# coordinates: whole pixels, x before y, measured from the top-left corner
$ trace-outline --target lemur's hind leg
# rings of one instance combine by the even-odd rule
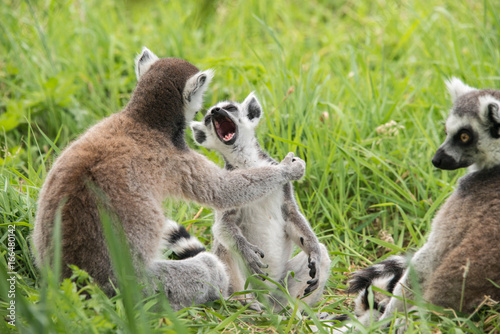
[[[228,294],[229,296],[236,292],[243,291],[245,288],[245,283],[246,281],[244,273],[244,263],[237,263],[244,260],[236,258],[239,256],[226,249],[215,237],[214,239],[213,252],[225,265],[229,279],[229,285]],[[260,312],[262,309],[261,304],[255,300],[255,294],[243,294],[234,296],[232,299],[237,300],[245,305],[250,302],[252,303],[249,308]]]
[[[221,294],[226,297],[228,288],[228,279],[225,267],[219,259],[211,253],[203,252],[193,257],[183,260],[156,260],[152,262],[147,270],[148,275],[156,292],[163,291],[167,297],[173,309],[176,310],[195,304],[196,305],[219,299]]]
[[[287,279],[287,286],[290,296],[300,298],[308,305],[312,306],[318,302],[321,297],[327,280],[329,275],[331,261],[326,247],[321,243],[319,244],[321,255],[321,260],[319,264],[320,270],[319,269],[318,286],[316,289],[306,296],[305,295],[305,291],[309,285],[308,281],[312,280],[311,279],[309,266],[308,255],[302,251],[286,263],[286,273],[293,271],[295,274],[293,278],[289,273]]]
[[[487,235],[481,228],[474,231],[442,259],[440,264],[432,273],[424,293],[424,298],[427,302],[444,307],[454,308],[463,312],[472,313],[481,303],[487,295],[494,300],[500,299],[500,289],[498,285],[500,281],[500,264],[498,260],[498,236],[493,233]]]

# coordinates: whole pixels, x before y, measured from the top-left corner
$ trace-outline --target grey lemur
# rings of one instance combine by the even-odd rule
[[[262,197],[257,201],[228,210],[218,209],[215,214],[215,222],[212,229],[214,238],[214,253],[222,260],[229,270],[230,284],[230,293],[243,291],[248,272],[269,276],[273,280],[283,283],[289,271],[295,271],[295,278],[288,277],[287,283],[291,297],[302,297],[308,294],[303,300],[311,305],[319,300],[329,274],[330,259],[326,247],[319,243],[309,224],[298,208],[291,183],[286,183],[280,188]],[[244,172],[254,167],[276,166],[277,162],[262,150],[255,136],[255,129],[262,115],[262,107],[252,92],[241,104],[236,102],[221,102],[210,108],[202,122],[192,122],[191,126],[196,142],[204,147],[218,151],[224,158],[226,170]],[[303,251],[291,259],[294,244],[298,245]],[[260,308],[259,304],[253,303],[253,308]]]
[[[469,87],[456,78],[452,78],[447,84],[453,105],[446,123],[446,139],[437,151],[432,161],[435,167],[447,170],[469,167],[469,173],[460,179],[456,190],[444,203],[433,220],[430,234],[424,246],[416,252],[409,262],[403,257],[393,257],[369,268],[356,272],[350,281],[350,292],[360,292],[356,304],[356,315],[368,323],[370,317],[367,296],[369,286],[375,285],[397,296],[410,300],[414,298],[411,282],[417,282],[423,298],[427,302],[444,307],[470,313],[488,296],[496,300],[500,300],[500,181],[500,91],[488,89],[480,90]],[[374,295],[374,320],[390,318],[395,311],[404,312],[404,300],[387,297],[379,292]]]
[[[243,171],[225,171],[187,146],[185,139],[185,127],[202,105],[203,95],[213,75],[212,71],[200,71],[193,65],[181,59],[169,58],[160,59],[145,47],[136,60],[137,85],[128,103],[123,110],[99,122],[66,148],[53,165],[40,192],[33,236],[36,263],[40,266],[51,261],[53,251],[53,226],[58,211],[61,215],[63,277],[72,275],[67,265],[73,264],[87,271],[107,294],[113,294],[114,276],[100,221],[99,208],[103,207],[114,214],[121,225],[130,248],[136,270],[147,272],[150,279],[163,285],[156,289],[166,293],[174,309],[219,298],[219,292],[227,293],[228,281],[224,266],[216,256],[205,252],[201,243],[187,233],[185,229],[164,216],[162,202],[166,197],[190,200],[219,209],[230,209],[258,199],[290,181],[301,178],[305,170],[305,162],[289,154],[280,165],[261,167]],[[165,245],[173,249],[182,260],[168,260],[160,258],[160,249]]]

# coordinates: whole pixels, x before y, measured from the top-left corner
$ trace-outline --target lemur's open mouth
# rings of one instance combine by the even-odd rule
[[[233,144],[236,139],[237,133],[237,125],[227,116],[223,113],[217,112],[212,115],[212,119],[214,127],[218,137],[224,144],[229,145]]]

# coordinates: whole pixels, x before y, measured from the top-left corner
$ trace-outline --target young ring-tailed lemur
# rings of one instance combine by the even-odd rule
[[[319,300],[329,274],[330,259],[325,246],[319,243],[309,224],[298,208],[291,183],[287,183],[281,188],[263,197],[258,201],[229,210],[217,210],[213,229],[215,254],[219,256],[228,268],[230,279],[230,293],[243,290],[249,267],[251,273],[264,275],[264,267],[268,277],[276,281],[283,282],[288,272],[295,271],[295,279],[288,278],[288,287],[291,297],[302,297],[308,294],[303,301],[311,305]],[[250,168],[276,165],[276,161],[270,157],[261,149],[255,136],[255,129],[262,115],[262,107],[252,92],[242,103],[230,102],[221,102],[210,108],[202,122],[191,122],[195,141],[202,146],[218,151],[224,157],[226,170],[246,170]],[[294,244],[298,245],[303,251],[291,259]],[[261,307],[254,304],[253,307]]]
[[[278,165],[253,168],[243,172],[223,170],[205,157],[190,149],[185,140],[185,128],[202,106],[203,95],[213,75],[212,71],[201,71],[185,60],[170,58],[161,59],[145,48],[136,60],[137,85],[125,108],[96,124],[63,151],[48,174],[40,194],[33,238],[37,266],[49,263],[53,258],[53,237],[54,223],[59,211],[61,220],[62,277],[71,277],[70,263],[88,272],[107,294],[113,295],[116,282],[101,224],[100,209],[109,211],[123,230],[137,271],[146,273],[146,279],[154,289],[165,293],[174,309],[218,299],[221,291],[224,295],[228,287],[228,280],[224,264],[214,255],[203,251],[203,246],[176,223],[165,218],[161,202],[166,198],[190,200],[222,210],[242,205],[258,199],[303,175],[305,170],[304,162],[290,154]],[[160,251],[165,244],[184,260],[168,260],[161,258]]]
[[[418,250],[408,263],[403,257],[393,257],[369,268],[356,272],[350,281],[350,292],[359,293],[356,303],[356,315],[366,324],[369,320],[369,309],[366,297],[369,287],[375,285],[395,295],[410,300],[414,298],[411,282],[417,282],[425,301],[440,306],[470,313],[488,296],[496,300],[500,300],[500,211],[500,91],[488,89],[479,90],[466,85],[455,77],[446,83],[454,105],[446,122],[446,139],[437,151],[431,162],[438,168],[448,170],[469,167],[469,173],[460,179],[456,190],[444,203],[433,220],[430,234],[427,241],[422,248]],[[404,312],[404,301],[399,298],[389,298],[377,292],[374,296],[374,320],[391,318],[395,311]]]

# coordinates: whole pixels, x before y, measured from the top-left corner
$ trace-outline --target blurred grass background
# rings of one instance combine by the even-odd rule
[[[444,136],[443,122],[451,105],[443,81],[453,75],[476,87],[499,87],[500,3],[490,0],[479,1],[291,0],[216,1],[6,0],[0,3],[0,215],[0,251],[6,255],[7,224],[16,224],[17,284],[17,327],[0,322],[0,331],[97,333],[104,332],[309,332],[312,321],[289,310],[282,315],[252,313],[233,302],[218,302],[208,306],[188,308],[173,314],[160,296],[145,300],[121,295],[109,300],[89,280],[85,273],[75,269],[76,284],[69,281],[57,285],[50,272],[40,273],[34,267],[29,248],[38,192],[54,158],[68,143],[100,119],[120,110],[127,102],[135,85],[134,58],[144,45],[161,57],[184,57],[201,69],[213,68],[217,72],[205,99],[206,107],[224,99],[241,100],[254,90],[267,112],[258,129],[259,139],[271,155],[279,160],[292,150],[307,161],[307,176],[295,186],[301,208],[321,240],[329,248],[333,264],[324,298],[315,310],[343,314],[352,311],[352,298],[343,294],[348,273],[396,253],[415,249],[423,244],[433,216],[465,171],[437,171],[429,162]],[[410,332],[499,333],[500,327],[499,307],[489,306],[471,318],[439,311],[426,318],[410,320]],[[212,215],[210,208],[204,208],[199,218],[193,219],[200,206],[166,201],[166,213],[186,226],[210,248]],[[5,317],[7,304],[5,278],[0,276],[0,314]],[[366,329],[367,333],[383,331],[378,323]],[[215,161],[221,162],[216,154],[199,149]],[[1,276],[6,275],[6,259],[2,256]],[[137,319],[131,319],[131,310],[137,311]],[[84,300],[83,291],[94,297]]]

